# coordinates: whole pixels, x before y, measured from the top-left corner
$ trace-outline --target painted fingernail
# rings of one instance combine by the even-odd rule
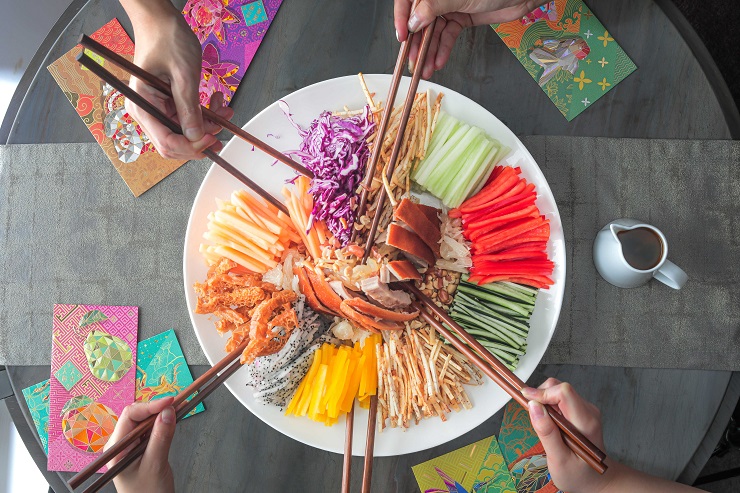
[[[419,29],[421,21],[415,13],[412,13],[408,23],[408,28],[410,32],[415,32]]]
[[[192,127],[184,129],[184,134],[186,138],[192,142],[196,141],[202,138],[204,134],[201,128],[196,127]]]
[[[166,424],[170,424],[174,423],[175,419],[175,415],[174,410],[172,407],[167,407],[162,411],[161,416],[162,422]]]
[[[529,404],[530,415],[533,420],[538,420],[544,417],[545,413],[544,406],[536,401],[530,401]]]
[[[533,398],[537,395],[537,391],[535,389],[528,387],[526,387],[521,390],[522,395],[528,398]]]

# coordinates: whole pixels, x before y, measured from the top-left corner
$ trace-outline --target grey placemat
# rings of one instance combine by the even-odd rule
[[[522,139],[544,173],[555,195],[564,226],[567,258],[566,292],[558,327],[542,362],[634,367],[740,370],[740,141],[680,141],[533,136]],[[600,278],[592,262],[592,246],[596,233],[612,220],[625,217],[638,219],[654,225],[663,231],[668,241],[668,257],[687,272],[690,278],[682,290],[676,291],[656,281],[635,289],[618,289]]]
[[[740,305],[737,301],[740,254],[740,143],[552,137],[531,137],[523,139],[545,173],[559,204],[565,230],[568,261],[566,295],[558,327],[544,361],[554,363],[740,370]],[[191,328],[183,295],[182,266],[183,239],[191,205],[209,163],[190,162],[136,200],[95,144],[0,146],[0,365],[48,365],[51,345],[51,311],[53,303],[130,304],[140,306],[140,339],[174,327],[190,364],[207,364]],[[670,243],[669,257],[688,272],[690,279],[682,291],[674,291],[656,282],[631,290],[619,290],[599,279],[591,261],[591,246],[595,233],[606,223],[618,217],[635,217],[649,222],[664,230]]]

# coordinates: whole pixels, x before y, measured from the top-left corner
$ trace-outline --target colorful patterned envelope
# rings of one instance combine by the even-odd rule
[[[150,401],[169,396],[174,396],[193,382],[192,375],[186,362],[174,330],[169,330],[140,342],[138,346],[138,361],[136,375],[136,401]],[[200,402],[186,417],[191,416],[205,410],[204,405]]]
[[[515,484],[507,469],[496,438],[492,436],[462,448],[413,467],[413,471],[422,493],[516,493]]]
[[[491,26],[569,122],[634,71],[637,67],[601,23],[581,0],[554,0],[540,7],[521,19],[504,23]]]
[[[154,400],[175,394],[192,383],[193,379],[189,369],[184,359],[180,345],[173,330],[169,330],[138,343],[137,354],[136,401],[147,401]],[[45,452],[48,454],[49,389],[51,381],[47,379],[22,391]],[[186,418],[205,410],[201,402]],[[159,385],[147,385],[147,376],[149,381],[155,380]]]
[[[161,157],[137,123],[133,121],[124,108],[124,97],[89,71],[80,66],[75,57],[82,48],[77,46],[51,64],[47,68],[81,118],[134,195],[138,197],[186,162],[182,160],[169,160]],[[90,36],[95,40],[129,60],[133,59],[134,45],[118,21],[114,19]],[[122,81],[127,81],[130,77],[128,73],[103,60],[91,52],[87,53]]]
[[[558,493],[559,491],[552,482],[547,465],[546,455],[537,435],[531,424],[528,411],[513,400],[506,405],[499,435],[499,440],[503,453],[503,457],[516,484],[516,493]]]
[[[22,390],[25,399],[32,419],[43,447],[44,451],[48,454],[48,432],[49,410],[49,399],[50,381],[49,379]]]
[[[283,0],[189,0],[182,11],[183,15],[203,47],[203,54],[200,93],[201,104],[208,105],[212,94],[218,91],[223,93],[226,101],[230,102]]]
[[[53,310],[53,323],[48,433],[48,469],[77,472],[91,462],[103,449],[124,407],[135,400],[136,350],[138,326],[138,308],[131,306],[103,306],[56,304]]]

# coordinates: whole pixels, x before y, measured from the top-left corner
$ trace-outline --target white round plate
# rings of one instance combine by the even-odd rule
[[[432,90],[434,98],[439,91],[444,93],[442,109],[451,115],[469,124],[478,126],[513,150],[506,159],[507,164],[520,166],[524,177],[536,186],[538,194],[537,205],[542,213],[550,219],[551,232],[547,253],[555,263],[554,284],[549,290],[540,291],[532,318],[527,351],[515,373],[526,381],[541,360],[554,331],[561,307],[564,292],[566,260],[562,226],[556,203],[546,180],[533,158],[516,136],[500,121],[484,108],[462,95],[433,83],[422,81],[418,91]],[[206,231],[207,215],[216,208],[215,198],[227,199],[233,190],[243,187],[242,183],[214,164],[205,177],[192,207],[185,239],[183,264],[185,293],[192,323],[201,346],[211,365],[224,357],[226,340],[217,333],[211,317],[192,313],[197,302],[192,286],[206,278],[207,268],[199,251],[202,235]],[[494,414],[508,402],[509,396],[487,378],[485,385],[465,387],[473,403],[473,409],[449,414],[445,423],[438,418],[427,419],[405,431],[388,428],[376,436],[375,456],[387,456],[411,453],[445,443],[473,429]],[[239,371],[226,382],[226,386],[244,406],[266,423],[282,433],[311,446],[342,454],[345,429],[343,420],[331,427],[303,418],[285,416],[279,408],[258,403],[253,399],[251,389],[247,387],[244,373]],[[320,82],[297,91],[285,97],[295,121],[305,128],[324,110],[340,111],[345,105],[355,110],[367,103],[356,76],[348,76]],[[294,176],[294,172],[238,138],[233,137],[220,155],[276,197],[283,197],[280,192],[285,180]],[[301,140],[277,104],[273,103],[243,127],[247,131],[282,151],[297,149]],[[359,408],[355,418],[353,446],[353,455],[363,455],[366,432],[367,411]],[[391,75],[365,75],[367,86],[382,99],[387,94]],[[410,79],[405,78],[399,90],[397,104],[404,98]]]

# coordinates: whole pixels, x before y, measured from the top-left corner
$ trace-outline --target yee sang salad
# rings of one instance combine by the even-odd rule
[[[392,108],[389,130],[382,143],[375,139],[383,108],[359,76],[368,104],[359,110],[324,111],[306,129],[295,123],[284,104],[283,109],[303,141],[298,149],[289,152],[316,175],[312,180],[302,175],[285,184],[282,194],[289,215],[243,189],[216,201],[200,250],[209,267],[207,278],[193,286],[198,297],[196,313],[214,315],[215,330],[227,337],[225,349],[229,352],[246,345],[240,361],[248,367],[248,383],[258,401],[282,408],[291,419],[307,418],[332,426],[356,404],[367,408],[370,398],[377,395],[379,427],[407,427],[433,416],[445,421],[450,412],[472,408],[466,387],[483,383],[481,373],[421,318],[411,296],[396,283],[412,281],[500,360],[513,370],[526,352],[530,320],[538,291],[552,285],[553,262],[548,258],[549,220],[536,208],[537,188],[520,176],[519,168],[501,164],[509,150],[492,136],[441,111],[443,94],[417,93],[392,179],[386,179],[387,167],[401,115],[400,108]],[[366,177],[368,160],[375,146],[380,146],[379,163],[372,177]],[[440,200],[442,208],[421,204],[417,196],[423,189]],[[375,243],[366,245],[372,217],[381,215]],[[370,183],[363,215],[356,218],[363,184]],[[388,199],[378,211],[380,190],[385,189]]]

